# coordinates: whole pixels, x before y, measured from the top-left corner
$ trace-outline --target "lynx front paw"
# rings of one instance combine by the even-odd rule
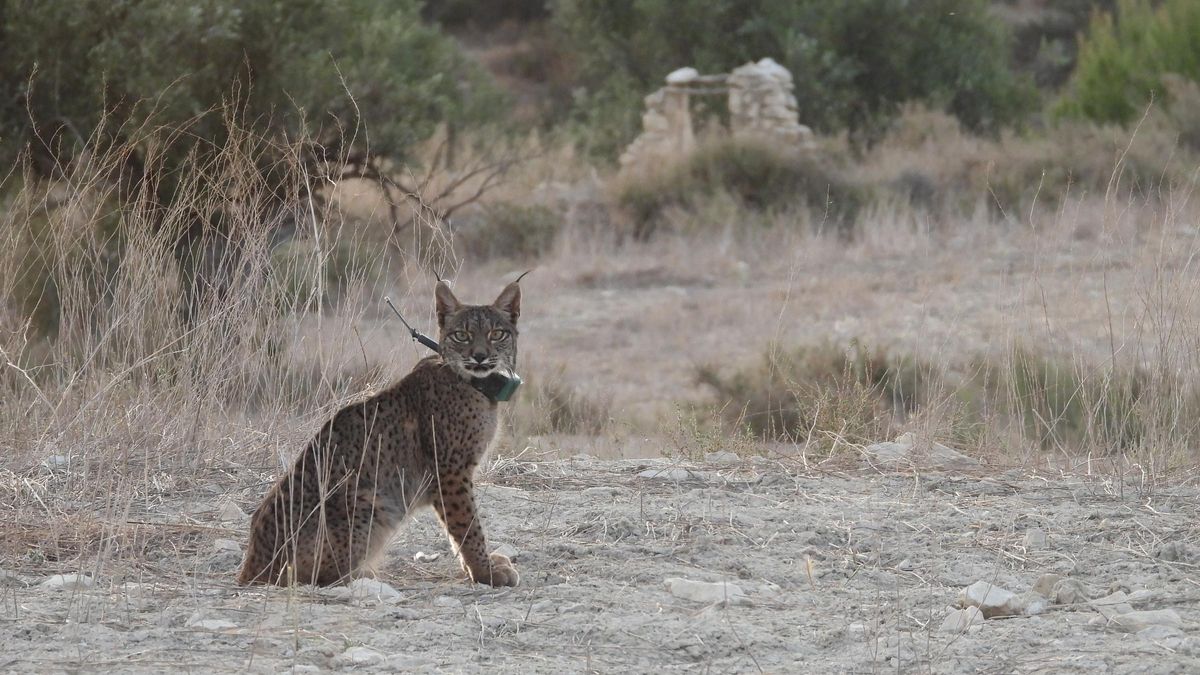
[[[489,565],[487,568],[467,570],[475,583],[487,584],[496,587],[519,585],[519,575],[512,563],[506,556],[496,553],[490,555]]]

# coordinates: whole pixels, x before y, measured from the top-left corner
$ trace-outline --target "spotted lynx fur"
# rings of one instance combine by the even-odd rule
[[[520,577],[508,557],[489,552],[472,485],[476,469],[494,439],[497,428],[497,403],[469,384],[469,378],[482,378],[500,369],[514,370],[517,353],[517,323],[520,313],[520,289],[516,281],[506,286],[492,305],[461,305],[444,281],[437,284],[435,294],[441,354],[421,360],[407,376],[385,391],[340,410],[305,448],[290,471],[274,485],[252,517],[250,539],[238,582],[275,584],[304,583],[329,586],[367,573],[408,513],[419,507],[431,505],[447,532],[464,569],[473,581],[498,586],[517,586]]]

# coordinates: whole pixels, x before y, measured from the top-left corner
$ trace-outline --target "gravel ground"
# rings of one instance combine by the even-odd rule
[[[792,464],[726,455],[698,464],[660,460],[599,460],[584,456],[548,462],[499,461],[490,472],[481,496],[493,545],[509,548],[523,576],[520,588],[497,590],[465,583],[431,514],[423,513],[398,535],[378,578],[335,589],[242,589],[233,584],[251,511],[269,477],[247,471],[233,477],[238,490],[202,484],[126,514],[123,526],[104,528],[94,554],[54,563],[27,555],[0,560],[0,669],[6,671],[305,671],[344,670],[476,672],[1193,672],[1200,672],[1200,489],[1184,482],[1150,489],[1089,477],[1010,470],[880,472],[866,467],[801,472]],[[1019,595],[1018,616],[987,618],[972,626],[943,627],[964,588],[979,580]],[[1046,598],[1027,593],[1041,580]],[[1152,618],[1134,625],[1122,616]]]

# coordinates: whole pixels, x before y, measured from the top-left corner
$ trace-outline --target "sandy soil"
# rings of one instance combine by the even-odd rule
[[[795,464],[725,457],[694,466],[660,460],[599,460],[583,456],[546,462],[498,461],[490,470],[481,495],[493,544],[512,548],[523,579],[520,588],[496,590],[464,582],[433,517],[424,513],[398,535],[377,581],[356,589],[242,589],[232,584],[246,534],[246,516],[262,492],[267,475],[243,471],[145,496],[88,542],[99,555],[6,559],[0,577],[0,670],[142,672],[169,670],[259,672],[337,670],[476,672],[1198,672],[1200,664],[1200,487],[1187,483],[1154,488],[1078,476],[988,471],[978,475],[933,471],[882,473],[859,465],[797,473]],[[1051,602],[1040,615],[989,619],[965,632],[941,630],[961,588],[981,579],[1021,594],[1050,572],[1079,581],[1085,594],[1069,605]],[[1173,610],[1180,624],[1139,633],[1123,632],[1086,599],[1124,591],[1134,610]],[[682,598],[668,587],[669,578],[727,583],[715,601]],[[91,588],[46,588],[55,572],[87,574]],[[1035,527],[1046,534],[1045,543],[1033,543],[1026,534]],[[673,474],[645,475],[663,467],[678,469]]]

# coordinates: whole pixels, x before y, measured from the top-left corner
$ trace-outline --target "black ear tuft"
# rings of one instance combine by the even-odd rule
[[[493,304],[494,308],[508,314],[510,321],[515,325],[520,315],[520,308],[521,292],[518,282],[514,281],[506,286],[497,298]]]
[[[437,319],[439,327],[443,326],[447,315],[456,311],[461,307],[461,303],[457,299],[452,292],[447,282],[443,280],[438,282],[435,289],[435,306]]]

